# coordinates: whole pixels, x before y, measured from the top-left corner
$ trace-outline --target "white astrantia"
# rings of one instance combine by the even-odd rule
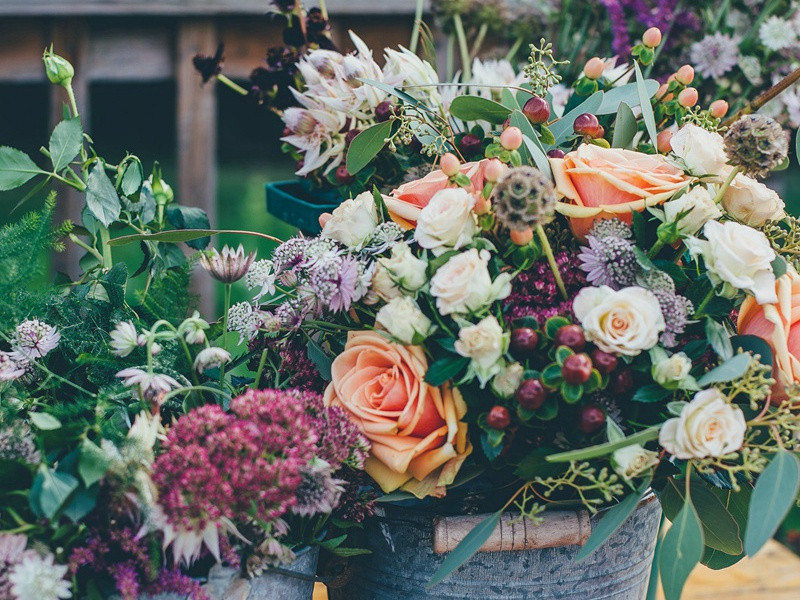
[[[414,299],[407,296],[399,296],[392,299],[376,313],[376,323],[380,325],[398,341],[405,345],[420,344],[434,331],[431,320],[422,312]]]
[[[732,221],[725,222],[709,221],[703,229],[706,240],[690,236],[685,242],[693,258],[702,257],[710,280],[716,286],[722,285],[719,294],[732,299],[740,290],[752,293],[759,304],[777,303],[775,287],[775,276],[771,263],[776,259],[776,254],[765,235],[751,227]]]
[[[710,388],[697,393],[692,400],[684,406],[679,417],[670,419],[663,424],[659,436],[659,442],[664,449],[677,458],[684,460],[724,456],[737,451],[742,447],[747,426],[742,409],[728,402],[727,398],[716,388]]]
[[[430,250],[437,256],[448,250],[458,249],[470,243],[473,237],[478,231],[476,217],[472,210],[475,204],[475,198],[461,187],[441,190],[434,195],[429,202],[420,212],[414,232],[414,239],[421,247]]]
[[[463,314],[479,311],[494,301],[505,298],[511,293],[511,276],[507,273],[501,273],[492,281],[488,268],[488,263],[491,257],[489,251],[472,248],[450,258],[445,264],[438,268],[431,279],[430,292],[436,299],[436,305],[440,315]]]
[[[222,348],[216,347],[207,347],[200,351],[197,355],[194,362],[194,368],[200,373],[213,368],[218,368],[231,361],[231,357],[230,353]]]
[[[380,222],[380,219],[374,197],[371,192],[364,192],[353,198],[347,199],[334,209],[331,216],[325,224],[322,230],[321,236],[340,242],[351,249],[360,249],[373,233]]]
[[[785,215],[785,203],[774,190],[757,180],[742,174],[737,174],[725,192],[721,201],[722,206],[728,214],[742,223],[754,227],[758,227],[771,220],[781,220]]]
[[[139,336],[135,327],[131,321],[120,321],[109,334],[110,339],[109,346],[113,354],[120,357],[126,357],[139,346],[138,340]]]
[[[719,133],[709,131],[691,123],[686,123],[671,137],[670,144],[674,155],[681,159],[690,174],[696,176],[714,176],[716,180],[724,180],[732,168],[727,164],[728,158],[724,150],[723,139]]]
[[[462,326],[454,343],[454,348],[458,354],[470,359],[468,370],[468,375],[477,376],[482,389],[490,379],[502,371],[504,365],[501,359],[508,347],[509,341],[509,335],[505,332],[495,316],[491,315],[484,318],[476,324]]]
[[[13,596],[19,600],[63,600],[72,597],[70,580],[66,579],[68,567],[54,562],[53,554],[42,556],[37,553],[25,553],[21,561],[12,567],[7,576]]]
[[[156,398],[174,389],[180,388],[181,384],[174,378],[165,374],[156,373],[152,373],[139,368],[128,368],[115,373],[126,387],[137,387],[143,397],[150,398]]]
[[[763,21],[759,28],[759,39],[766,48],[772,51],[778,51],[797,46],[799,42],[797,29],[788,21],[778,16],[773,15]]]
[[[267,259],[262,259],[254,262],[246,274],[244,280],[247,287],[252,290],[258,290],[253,299],[257,300],[266,294],[270,295],[274,294],[276,289],[275,285],[276,277],[273,262]]]
[[[403,241],[393,245],[390,257],[379,258],[378,262],[388,273],[395,284],[407,292],[417,292],[427,281],[427,262],[423,259],[418,258],[412,253],[409,245]]]
[[[26,372],[25,360],[18,362],[18,358],[16,354],[12,352],[0,351],[0,382],[5,381],[10,381],[15,380],[23,376]]]
[[[616,450],[611,454],[611,463],[614,470],[619,476],[628,481],[642,474],[655,466],[659,463],[658,452],[648,450],[637,444],[632,444]]]
[[[61,336],[57,328],[37,319],[26,319],[17,325],[12,335],[11,342],[12,349],[28,359],[32,360],[44,357],[58,346]]]
[[[659,302],[655,295],[650,291],[637,286],[627,287],[617,291],[607,286],[581,288],[573,302],[573,309],[584,330],[587,339],[606,352],[630,356],[635,356],[655,346],[666,326]]]
[[[695,186],[690,190],[673,200],[666,202],[663,206],[665,214],[666,222],[671,223],[677,222],[678,230],[683,235],[694,235],[704,226],[707,221],[721,217],[724,213],[713,199],[705,186]]]
[[[201,318],[198,311],[194,311],[192,315],[184,320],[178,327],[178,334],[184,337],[187,344],[200,344],[205,342],[206,338],[205,332],[210,326],[208,322]]]

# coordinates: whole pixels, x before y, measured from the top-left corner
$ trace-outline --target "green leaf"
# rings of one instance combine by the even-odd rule
[[[731,359],[734,355],[733,348],[730,337],[725,327],[720,323],[707,316],[705,324],[705,333],[708,341],[717,355],[724,361]]]
[[[750,364],[752,358],[750,354],[746,353],[742,353],[736,355],[703,375],[697,381],[698,385],[702,388],[714,383],[720,383],[732,381],[742,376],[746,371]]]
[[[633,140],[638,130],[638,124],[635,116],[629,105],[621,101],[616,117],[611,145],[615,148],[628,148]]]
[[[604,93],[603,102],[595,114],[602,115],[613,114],[618,111],[621,104],[624,103],[632,108],[640,105],[640,97],[637,85],[636,83],[629,83],[624,85],[610,89]],[[653,97],[660,85],[656,80],[648,79],[644,81],[648,99]]]
[[[132,196],[140,190],[144,180],[142,164],[138,158],[131,156],[125,165],[123,174],[117,185],[124,195],[128,196]]]
[[[646,403],[651,403],[660,402],[671,395],[671,391],[664,388],[659,385],[654,384],[650,384],[638,388],[634,394],[631,400],[635,402]]]
[[[568,357],[574,355],[575,353],[572,349],[567,346],[559,346],[555,352],[555,358],[558,365],[562,366]]]
[[[496,125],[502,124],[508,118],[511,113],[511,109],[498,103],[483,97],[466,95],[455,97],[450,106],[450,114],[454,117],[466,121],[473,121],[484,120]]]
[[[432,577],[428,585],[428,589],[439,583],[462,565],[474,555],[490,536],[499,522],[502,513],[502,509],[492,514],[469,532],[453,551],[448,554]]]
[[[563,380],[561,372],[561,368],[558,364],[554,363],[547,366],[542,372],[541,379],[543,384],[548,387],[553,388],[560,386]]]
[[[332,359],[319,344],[312,339],[309,338],[307,348],[307,357],[316,365],[321,377],[327,381],[331,381],[331,371]]]
[[[108,227],[119,218],[121,210],[121,204],[114,185],[108,177],[102,164],[97,164],[91,171],[87,180],[86,199],[86,204],[92,215],[106,227]]]
[[[800,133],[796,132],[795,135],[795,153],[799,164],[800,162]]]
[[[786,273],[787,269],[787,262],[781,255],[777,255],[775,259],[771,263],[771,267],[772,267],[775,278],[780,278]]]
[[[661,425],[653,426],[631,435],[624,439],[617,442],[608,442],[584,448],[553,454],[546,457],[547,462],[568,462],[576,460],[583,460],[611,454],[616,450],[630,445],[637,444],[643,445],[647,442],[657,439]]]
[[[595,114],[601,106],[603,102],[604,92],[598,91],[591,96],[581,104],[571,110],[561,118],[553,123],[550,127],[552,133],[555,139],[553,146],[558,146],[564,142],[573,132],[573,125],[576,118],[583,113],[588,113]]]
[[[573,404],[579,401],[583,395],[584,391],[583,386],[564,383],[560,387],[561,394],[565,402],[569,404]]]
[[[386,143],[386,139],[390,136],[392,127],[392,121],[385,121],[374,125],[365,130],[360,133],[353,139],[347,152],[346,165],[347,169],[351,174],[355,175],[370,163],[384,147]]]
[[[80,456],[78,462],[78,472],[86,487],[90,487],[104,477],[108,469],[110,462],[105,452],[96,444],[85,437],[80,446]]]
[[[785,450],[780,450],[759,477],[752,495],[744,541],[744,551],[749,556],[753,557],[773,535],[795,501],[800,487],[800,463],[795,455]]]
[[[606,428],[607,438],[609,442],[616,442],[621,440],[625,438],[624,432],[622,430],[619,426],[613,419],[609,417],[606,423]]]
[[[71,475],[52,470],[47,465],[41,464],[31,488],[30,497],[31,506],[34,511],[45,516],[49,519],[53,518],[66,502],[71,494],[76,490],[79,484],[78,480]]]
[[[448,356],[437,360],[429,366],[425,376],[425,381],[432,386],[439,386],[452,379],[463,369],[469,364],[470,359],[460,356]]]
[[[69,519],[76,525],[87,515],[94,509],[97,503],[97,489],[90,490],[83,488],[76,491],[70,498],[68,503],[64,508],[62,514]]]
[[[28,414],[32,424],[40,430],[45,431],[49,431],[58,429],[62,427],[62,423],[55,417],[47,413],[41,413],[36,412]]]
[[[381,90],[398,98],[404,102],[413,106],[424,109],[429,112],[433,112],[430,107],[426,106],[420,101],[409,94],[385,83],[363,78],[359,78],[359,81]]]
[[[609,539],[613,534],[630,516],[649,488],[650,481],[648,478],[635,492],[625,497],[622,501],[606,511],[605,515],[601,518],[593,530],[585,545],[580,549],[575,558],[576,561],[581,561],[589,556]]]
[[[83,134],[80,117],[75,117],[70,119],[62,121],[56,125],[51,135],[49,142],[49,150],[50,156],[53,166],[54,172],[58,173],[73,161],[80,151],[83,143]]]
[[[696,511],[690,498],[686,498],[683,506],[663,540],[659,563],[659,567],[665,600],[679,600],[686,580],[693,569],[703,556],[704,546],[703,531]]]
[[[552,176],[550,164],[538,135],[531,125],[527,118],[520,110],[514,110],[510,117],[510,124],[519,128],[523,134],[524,147],[530,156],[536,167],[548,177]]]
[[[47,174],[32,161],[28,155],[21,151],[7,146],[2,146],[0,149],[0,191],[8,191],[19,187],[27,182],[37,174]]]
[[[204,210],[194,207],[183,206],[174,203],[167,206],[166,212],[167,218],[172,225],[178,229],[210,229],[210,224],[209,218]],[[205,237],[186,241],[187,245],[196,250],[201,250],[207,247],[211,239],[207,236]]]
[[[650,93],[639,66],[638,61],[634,61],[636,77],[636,83],[644,122],[653,147],[657,147],[657,133],[655,119],[650,99],[655,92]]]
[[[571,323],[569,320],[563,317],[551,317],[545,322],[544,331],[545,335],[550,339],[554,338],[558,329],[566,325],[570,325]]]
[[[772,350],[768,343],[762,338],[752,335],[738,335],[731,337],[731,343],[736,350],[741,349],[750,353],[754,356],[758,356],[761,363],[771,367],[773,364],[773,357]]]

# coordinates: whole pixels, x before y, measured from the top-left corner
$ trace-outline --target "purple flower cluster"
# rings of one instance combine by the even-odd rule
[[[612,46],[615,53],[619,56],[623,58],[629,55],[631,47],[631,43],[625,14],[620,0],[601,0],[601,2],[606,8],[611,25],[613,36]]]
[[[307,400],[310,413],[318,420],[318,428],[319,436],[317,456],[328,463],[336,471],[343,466],[347,466],[357,470],[362,470],[369,452],[370,446],[368,441],[351,419],[347,415],[339,406],[324,407],[321,396],[307,394]]]
[[[622,0],[601,0],[601,4],[606,8],[611,25],[613,37],[612,46],[616,54],[623,58],[628,56],[632,46],[628,26],[628,20],[629,16],[633,18],[641,31],[651,27],[657,27],[664,32],[668,32],[676,25],[683,29],[698,29],[700,25],[698,16],[689,10],[676,11],[678,4],[678,0]]]

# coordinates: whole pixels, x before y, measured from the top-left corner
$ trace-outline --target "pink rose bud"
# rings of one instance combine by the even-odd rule
[[[477,194],[475,205],[473,206],[473,210],[476,214],[481,215],[488,213],[491,207],[491,203],[489,199],[484,197],[483,194]]]
[[[655,27],[650,27],[643,35],[642,40],[645,46],[652,48],[657,47],[661,42],[662,34],[659,28]]]
[[[672,131],[668,130],[664,130],[659,132],[657,136],[657,148],[660,153],[665,154],[669,153],[672,149],[671,144],[671,140],[674,135]]]
[[[461,166],[459,159],[453,153],[446,153],[441,157],[440,166],[441,171],[448,177],[453,177],[459,173]]]
[[[486,181],[493,183],[497,182],[501,176],[506,172],[506,166],[502,162],[495,158],[487,161],[484,171],[484,177]]]
[[[583,70],[584,74],[588,79],[595,80],[599,79],[603,74],[605,67],[604,61],[598,57],[592,57],[585,65]]]
[[[525,245],[529,243],[533,238],[533,232],[531,228],[528,228],[520,230],[510,230],[510,238],[513,243],[517,245]]]
[[[500,142],[503,148],[507,150],[517,150],[522,144],[523,139],[521,130],[517,127],[513,126],[508,126],[502,133],[500,137]]]
[[[716,118],[723,118],[728,111],[729,105],[725,100],[719,99],[710,104],[709,111],[712,116]]]
[[[688,87],[681,91],[678,96],[678,101],[680,105],[686,108],[690,108],[697,104],[699,96],[697,89],[692,87]]]
[[[676,73],[675,76],[676,80],[683,85],[690,85],[694,78],[695,72],[692,66],[687,64],[682,66]]]
[[[323,212],[325,213],[320,214],[318,218],[318,221],[321,228],[324,228],[328,221],[332,218],[332,214],[327,212]]]

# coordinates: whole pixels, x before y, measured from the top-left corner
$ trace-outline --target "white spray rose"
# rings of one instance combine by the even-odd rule
[[[717,388],[711,388],[697,393],[692,400],[684,406],[680,415],[665,422],[661,428],[659,439],[661,446],[678,459],[688,460],[693,458],[720,457],[739,450],[743,444],[746,427],[745,418],[740,408],[730,404]]]
[[[582,288],[573,301],[573,309],[584,330],[587,340],[594,342],[602,351],[630,356],[634,356],[655,346],[661,333],[665,328],[665,323],[658,300],[652,292],[643,288],[634,286],[616,291],[607,286]]]
[[[435,255],[439,255],[448,250],[461,248],[469,243],[477,231],[476,218],[472,210],[476,199],[463,188],[447,188],[436,193],[427,205],[421,210],[414,233],[415,240],[421,247],[431,250]]]
[[[388,269],[378,262],[374,271],[370,287],[370,293],[376,295],[381,299],[387,302],[401,295],[401,292]]]
[[[727,213],[739,221],[750,226],[760,226],[770,220],[779,220],[785,216],[785,204],[775,191],[757,180],[739,173],[733,180],[723,196],[721,203]]]
[[[391,300],[379,310],[376,316],[376,322],[382,326],[395,338],[402,343],[408,345],[415,343],[415,336],[418,344],[432,332],[432,323],[422,312],[415,301],[407,296],[400,296]]]
[[[721,295],[730,298],[734,297],[739,289],[752,293],[759,304],[776,303],[775,277],[771,264],[775,259],[776,255],[765,235],[751,227],[732,221],[725,222],[709,221],[702,230],[707,240],[695,238],[687,238],[686,243],[692,257],[702,256],[711,282],[715,285],[723,284]]]
[[[370,192],[363,192],[354,198],[346,200],[339,205],[333,212],[331,217],[325,225],[322,231],[323,236],[340,242],[349,248],[360,248],[373,233],[380,221],[374,198]]]
[[[640,475],[649,469],[657,465],[659,461],[657,452],[647,450],[638,444],[633,444],[619,449],[613,452],[611,458],[611,462],[615,472],[623,478],[629,480]]]
[[[511,292],[510,275],[503,272],[492,282],[488,267],[490,256],[489,251],[472,248],[451,258],[435,272],[431,280],[430,293],[436,298],[437,308],[442,315],[457,313],[463,314],[479,310],[494,301],[508,296]]]
[[[719,218],[724,214],[714,201],[706,187],[702,186],[697,186],[681,196],[664,204],[664,209],[667,222],[671,223],[676,221],[681,213],[688,211],[678,222],[678,230],[685,235],[693,235],[702,228],[707,221]]]
[[[490,315],[474,325],[465,326],[460,329],[458,337],[454,344],[455,351],[460,355],[471,359],[469,370],[471,374],[477,375],[482,388],[495,375],[502,370],[501,358],[508,346],[508,336],[503,330],[496,317]]]
[[[684,164],[691,174],[697,176],[712,175],[724,180],[731,168],[727,163],[728,158],[724,150],[723,137],[719,133],[709,131],[693,124],[686,124],[677,131],[671,139],[670,143],[674,154],[683,160]]]
[[[522,382],[525,368],[519,362],[514,362],[506,365],[495,375],[491,382],[491,388],[500,398],[510,398],[516,391]]]
[[[414,256],[409,246],[404,242],[400,242],[392,247],[391,257],[385,258],[381,258],[378,262],[390,275],[393,280],[397,285],[410,292],[414,292],[421,288],[427,281],[426,271],[427,267],[427,262]]]
[[[679,352],[669,356],[665,351],[661,350],[660,352],[650,352],[653,359],[651,371],[653,379],[660,385],[668,389],[675,389],[688,377],[693,363],[685,353]]]

